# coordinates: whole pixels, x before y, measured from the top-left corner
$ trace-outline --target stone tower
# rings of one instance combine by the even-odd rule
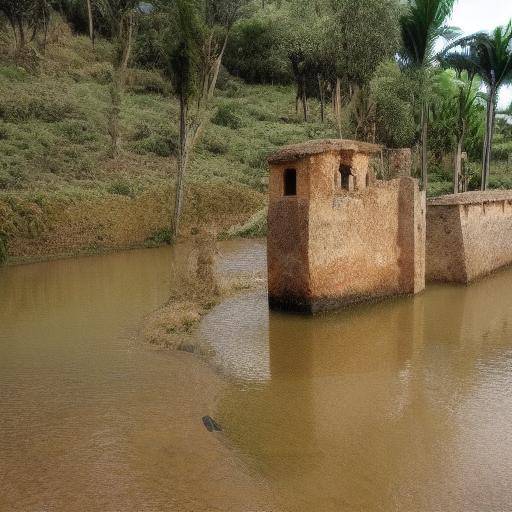
[[[416,293],[423,290],[425,281],[425,194],[419,191],[417,181],[406,177],[388,181],[377,181],[369,167],[370,156],[380,152],[380,146],[348,140],[328,139],[287,146],[270,156],[268,232],[268,282],[269,304],[273,308],[313,313],[355,302],[395,295]]]

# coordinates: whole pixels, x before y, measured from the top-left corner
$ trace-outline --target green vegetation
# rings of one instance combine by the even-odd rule
[[[149,4],[125,0],[0,0],[0,225],[3,254],[7,245],[13,260],[54,254],[173,242],[177,232],[188,237],[191,228],[208,224],[224,236],[263,236],[268,153],[283,145],[309,139],[341,136],[383,144],[391,148],[412,147],[414,154],[415,176],[424,178],[430,195],[483,187],[508,187],[511,182],[512,129],[508,118],[494,115],[497,90],[512,78],[506,45],[512,29],[503,26],[485,39],[473,35],[448,46],[441,59],[433,51],[441,36],[454,34],[445,26],[453,1],[395,0],[278,0],[159,0]],[[497,52],[470,70],[463,60],[481,44]],[[491,171],[480,177],[482,147],[487,147],[484,168],[492,153]],[[485,96],[478,91],[483,82],[492,94]],[[499,69],[499,81],[489,82]],[[500,67],[490,70],[490,60]]]

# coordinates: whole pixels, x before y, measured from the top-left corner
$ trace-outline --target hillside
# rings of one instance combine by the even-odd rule
[[[7,244],[10,262],[161,243],[167,240],[172,208],[177,142],[177,103],[169,92],[169,84],[155,71],[130,70],[122,111],[123,149],[121,156],[115,160],[108,158],[108,135],[106,118],[109,102],[110,44],[99,39],[93,52],[88,38],[73,35],[62,25],[43,55],[37,57],[35,66],[18,67],[4,58],[0,66],[0,229]],[[311,138],[334,136],[333,129],[317,122],[317,105],[312,104],[311,121],[302,124],[295,115],[294,93],[291,87],[249,86],[223,72],[216,98],[216,111],[194,153],[187,179],[187,195],[182,235],[186,236],[192,227],[206,225],[220,233],[245,221],[265,206],[266,155],[279,145]]]

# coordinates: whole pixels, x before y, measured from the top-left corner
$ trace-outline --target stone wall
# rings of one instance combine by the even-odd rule
[[[424,201],[414,180],[404,178],[387,182],[379,182],[359,193],[336,195],[332,204],[318,202],[311,205],[309,213],[309,260],[310,294],[313,309],[327,309],[334,306],[394,295],[416,293],[424,289]]]
[[[490,191],[486,192],[469,192],[432,199],[428,201],[427,212],[427,229],[426,274],[427,280],[468,283],[501,267],[512,263],[512,191]]]
[[[404,178],[383,182],[373,178],[356,180],[361,186],[355,191],[342,190],[337,183],[336,176],[340,163],[344,158],[336,150],[314,155],[307,155],[292,163],[272,163],[269,187],[268,254],[269,302],[274,307],[310,312],[333,308],[345,304],[394,295],[416,293],[424,289],[425,232],[424,226],[425,204],[424,194],[419,191],[416,180]],[[290,166],[297,170],[297,195],[288,197],[282,194],[283,175]],[[361,178],[366,175],[369,156],[356,152],[352,157],[353,174]]]

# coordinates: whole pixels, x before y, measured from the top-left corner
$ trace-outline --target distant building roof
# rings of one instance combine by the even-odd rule
[[[320,140],[313,140],[302,143],[285,146],[269,156],[268,161],[271,164],[290,162],[298,160],[307,156],[333,151],[352,151],[358,153],[371,154],[380,152],[382,148],[380,145],[372,144],[358,141],[342,139],[324,139]]]

